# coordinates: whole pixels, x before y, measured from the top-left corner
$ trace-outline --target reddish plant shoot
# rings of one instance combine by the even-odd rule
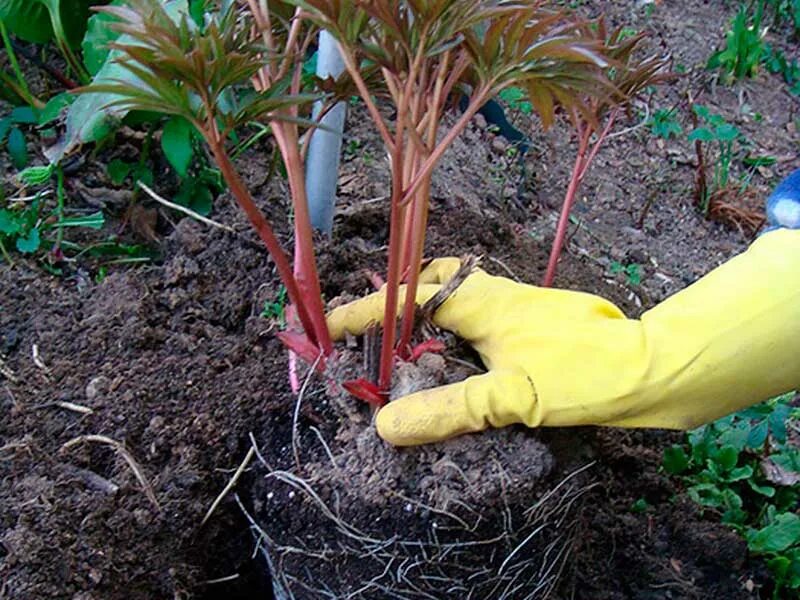
[[[608,82],[607,88],[600,94],[586,97],[580,104],[565,108],[575,131],[578,142],[577,153],[563,202],[542,286],[550,287],[553,283],[568,227],[570,214],[584,178],[592,162],[613,129],[620,114],[642,90],[665,80],[669,76],[665,71],[667,60],[659,57],[637,58],[637,50],[645,35],[641,33],[635,36],[625,37],[625,28],[619,28],[608,34],[602,18],[587,28],[586,33],[604,44],[610,62],[605,72]]]
[[[256,1],[229,3],[227,9],[206,14],[206,22],[201,28],[186,14],[177,22],[172,20],[158,0],[131,0],[126,6],[107,6],[96,8],[120,20],[113,26],[128,37],[111,46],[121,54],[120,61],[139,81],[101,81],[78,91],[112,93],[119,97],[113,104],[130,109],[149,110],[183,117],[193,125],[205,140],[233,196],[261,238],[274,262],[307,340],[298,339],[301,334],[286,335],[285,339],[294,348],[302,348],[301,354],[330,354],[333,348],[327,327],[317,271],[304,181],[303,144],[300,127],[314,124],[300,117],[317,96],[302,93],[302,60],[317,30],[310,21],[296,18],[297,9],[283,2]],[[294,269],[277,239],[271,226],[233,164],[226,143],[234,130],[252,121],[265,121],[269,123],[287,171],[295,224]],[[250,82],[252,90],[244,95],[236,93]]]
[[[586,35],[583,27],[560,11],[548,10],[541,1],[502,2],[483,0],[378,1],[344,2],[336,0],[289,0],[302,9],[301,14],[329,31],[337,41],[349,74],[376,127],[389,155],[391,168],[390,232],[378,390],[385,400],[390,384],[395,353],[410,359],[416,294],[424,249],[432,172],[448,147],[461,134],[477,111],[491,98],[509,85],[523,85],[530,91],[533,104],[550,121],[556,103],[569,107],[601,83],[602,67],[607,65],[601,41]],[[444,113],[456,95],[464,94],[468,99],[465,111],[447,128],[443,126]],[[405,279],[406,289],[399,339],[396,332],[396,317],[400,303],[400,284]],[[380,110],[378,99],[389,101],[395,116],[391,119]]]

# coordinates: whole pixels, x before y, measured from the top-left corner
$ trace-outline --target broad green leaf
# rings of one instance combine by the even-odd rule
[[[715,133],[718,140],[727,142],[736,140],[740,135],[739,129],[734,126],[730,124],[724,124],[717,127]]]
[[[53,33],[49,15],[46,8],[36,0],[0,0],[0,18],[4,23],[9,32],[26,41],[38,43],[46,43],[52,39]]]
[[[664,450],[663,466],[665,470],[672,475],[679,474],[686,470],[689,465],[689,458],[682,447],[678,445],[674,445]]]
[[[192,137],[193,127],[185,118],[174,116],[167,121],[163,129],[161,141],[161,145],[165,156],[180,177],[185,178],[192,160],[193,154]]]
[[[770,456],[771,460],[785,470],[800,473],[800,449],[794,448],[785,448],[781,450],[781,452]]]
[[[748,448],[755,449],[760,448],[766,440],[769,429],[767,420],[762,420],[750,428],[746,444]]]
[[[68,153],[81,144],[98,141],[108,135],[115,125],[128,113],[128,109],[109,105],[122,98],[118,95],[111,93],[91,93],[80,95],[67,112],[66,131],[63,138],[54,146],[46,150],[45,154],[51,162],[57,163]],[[93,83],[113,83],[116,79],[132,85],[140,85],[142,80],[116,61],[122,54],[118,51],[112,51],[96,74]],[[164,6],[170,16],[177,20],[188,11],[187,0],[168,0]],[[119,43],[136,45],[136,41],[129,36],[124,35],[119,38]]]
[[[715,508],[721,507],[724,503],[725,499],[724,495],[717,485],[709,483],[705,483],[692,486],[688,488],[687,493],[693,501],[704,506]]]
[[[175,203],[186,207],[203,216],[207,216],[211,211],[213,203],[213,192],[205,182],[191,178],[183,180],[178,193],[174,198]]]
[[[107,173],[111,181],[116,185],[121,185],[129,174],[133,166],[134,165],[120,159],[114,159],[107,164]]]
[[[23,169],[27,165],[28,157],[27,147],[24,135],[20,129],[14,126],[10,131],[7,142],[7,147],[9,155],[11,156],[12,162],[17,169]]]
[[[767,485],[762,485],[755,483],[752,479],[748,479],[748,483],[751,489],[755,492],[761,495],[771,498],[775,495],[776,491],[774,487]]]
[[[704,142],[714,141],[714,135],[709,129],[705,128],[699,128],[692,131],[688,136],[688,141],[693,141],[698,140]]]
[[[754,552],[761,553],[782,552],[800,541],[800,516],[786,512],[778,515],[774,522],[761,529],[749,531],[746,535],[749,549]]]
[[[738,457],[739,453],[735,447],[727,445],[719,449],[713,457],[713,459],[724,471],[729,471],[735,467],[738,461]]]
[[[744,465],[744,466],[735,468],[731,470],[726,478],[727,481],[732,482],[748,479],[753,475],[753,469],[751,465]]]
[[[719,443],[722,445],[729,445],[740,451],[744,449],[747,444],[751,428],[749,424],[746,421],[740,420],[738,422],[730,424],[722,433],[719,437]]]
[[[17,250],[23,253],[32,253],[39,249],[41,243],[39,230],[36,227],[30,230],[27,236],[18,237],[16,241],[16,246]]]
[[[190,206],[191,209],[201,215],[206,216],[210,214],[213,206],[213,193],[207,186],[202,185],[197,187],[195,195],[192,200]]]
[[[6,209],[0,209],[0,234],[11,235],[18,233],[20,229],[19,221],[15,217],[14,213]]]
[[[140,181],[146,185],[152,187],[154,183],[154,176],[152,170],[148,166],[144,165],[136,165],[132,170],[131,174],[133,178],[134,182]]]
[[[84,63],[90,75],[95,76],[105,63],[110,51],[108,44],[118,39],[121,35],[109,25],[118,20],[114,17],[105,13],[98,13],[91,16],[88,21],[86,33],[83,39],[82,44]],[[124,4],[124,0],[115,0],[110,5],[117,6]]]
[[[786,440],[787,435],[786,426],[786,421],[789,417],[792,408],[786,404],[778,403],[774,407],[772,412],[768,418],[771,435],[779,442],[783,444]]]
[[[693,105],[693,112],[699,117],[705,120],[709,119],[711,115],[710,111],[706,106],[702,105]]]
[[[36,113],[33,108],[26,106],[22,106],[13,109],[10,115],[12,122],[18,124],[36,124],[38,120]]]
[[[189,0],[190,7],[189,8],[190,15],[196,24],[201,27],[204,25],[204,15],[208,7],[208,0]]]
[[[59,118],[63,109],[75,101],[76,96],[65,92],[57,95],[50,99],[45,106],[40,112],[38,118],[38,125],[45,125],[50,123]]]
[[[80,41],[84,33],[89,12],[89,7],[97,2],[93,0],[0,0],[0,17],[10,32],[27,41],[38,43],[45,43],[54,38],[54,24],[65,37],[64,41],[75,47]]]

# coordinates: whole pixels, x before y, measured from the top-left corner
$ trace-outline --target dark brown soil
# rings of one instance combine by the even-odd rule
[[[272,335],[276,325],[258,316],[266,300],[276,297],[279,281],[240,215],[221,197],[213,217],[242,231],[245,240],[183,219],[174,229],[162,212],[157,226],[163,263],[136,269],[115,269],[98,285],[86,264],[71,265],[60,279],[21,259],[0,272],[0,598],[94,600],[270,598],[271,590],[266,564],[243,512],[229,493],[203,526],[202,519],[252,446],[250,433],[272,469],[292,469],[292,396],[288,393],[285,353]],[[683,500],[677,483],[658,472],[663,448],[679,434],[584,428],[576,430],[510,431],[503,434],[549,450],[554,462],[538,473],[550,487],[581,466],[594,462],[579,482],[588,489],[570,514],[575,538],[555,597],[593,599],[758,598],[766,576],[759,560],[750,560],[740,539]],[[568,250],[559,268],[558,286],[603,294],[634,316],[747,246],[748,237],[734,229],[702,220],[692,206],[693,150],[685,141],[658,142],[643,127],[609,142],[586,179]],[[503,141],[477,123],[449,152],[434,181],[428,255],[484,254],[484,268],[533,283],[540,280],[571,158],[567,128],[535,133],[524,176],[505,155]],[[653,108],[678,104],[688,90],[741,127],[751,141],[754,154],[776,155],[777,165],[754,174],[753,183],[762,194],[800,163],[796,153],[798,102],[777,77],[768,74],[731,88],[716,85],[700,66],[719,43],[731,8],[725,2],[661,3],[649,21],[641,2],[584,2],[583,11],[610,10],[612,21],[653,30],[656,45],[672,52],[689,74],[653,97]],[[384,154],[364,115],[357,111],[349,118],[335,241],[321,248],[324,292],[328,300],[344,292],[357,296],[369,290],[365,270],[383,271],[387,228],[385,206],[388,180]],[[330,441],[340,425],[315,394],[304,400],[299,426],[303,461],[330,477],[327,457],[311,425]],[[72,201],[121,212],[131,197],[106,188],[101,166],[87,161],[67,175]],[[246,510],[285,536],[317,534],[294,529],[288,500],[277,512],[249,502],[250,490],[269,492],[263,464],[255,459],[236,486]],[[289,247],[286,194],[280,182],[264,183],[264,155],[251,153],[242,164]],[[156,508],[121,452],[107,443],[76,438],[99,434],[123,445],[153,490]],[[642,264],[643,282],[638,286],[609,271],[613,261]],[[399,515],[386,509],[387,531],[411,524],[416,508]],[[533,504],[542,492],[520,486],[518,494]],[[375,565],[366,560],[354,579],[373,576]],[[642,513],[631,509],[642,498],[648,505]],[[784,43],[778,32],[771,32],[770,42]]]

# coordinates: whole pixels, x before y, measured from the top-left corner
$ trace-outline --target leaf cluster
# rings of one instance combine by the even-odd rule
[[[800,413],[794,402],[795,395],[791,393],[755,406],[690,432],[687,436],[687,444],[673,446],[665,450],[663,466],[668,473],[681,476],[688,486],[687,493],[696,503],[719,514],[722,521],[732,527],[744,537],[750,551],[766,557],[768,566],[776,579],[776,597],[782,597],[779,590],[800,589],[800,516],[795,512],[800,498],[800,449],[792,444],[787,429],[787,423],[796,423]]]
[[[303,8],[308,17],[333,33],[355,64],[378,69],[393,76],[399,84],[422,63],[428,66],[419,79],[423,92],[430,96],[434,90],[436,69],[444,61],[451,65],[446,90],[458,89],[468,95],[485,88],[493,96],[511,85],[523,89],[546,125],[552,122],[556,105],[572,106],[582,93],[601,90],[604,84],[602,68],[608,65],[601,42],[586,35],[586,26],[571,19],[564,12],[551,10],[538,0],[424,0],[383,2],[375,0],[344,2],[336,0],[289,0]],[[385,90],[370,88],[371,93],[380,93]]]
[[[249,81],[264,66],[265,50],[254,41],[251,23],[241,18],[235,2],[218,12],[208,13],[202,29],[187,13],[174,20],[157,0],[131,0],[128,6],[108,6],[97,9],[118,19],[113,28],[128,37],[110,45],[121,54],[116,60],[132,74],[133,78],[98,82],[80,91],[112,94],[118,97],[108,104],[127,110],[142,110],[183,117],[205,135],[220,140],[236,127],[253,120],[268,119],[281,109],[313,100],[313,96],[285,94],[290,84],[288,79],[258,93],[252,90],[244,93],[237,87]]]
[[[762,27],[764,4],[763,0],[759,0],[756,4],[756,9],[751,17],[747,4],[742,4],[731,25],[731,29],[726,33],[726,44],[724,48],[711,56],[706,64],[708,69],[721,69],[728,80],[737,80],[747,77],[753,76],[756,72],[763,53],[763,40],[767,29]]]

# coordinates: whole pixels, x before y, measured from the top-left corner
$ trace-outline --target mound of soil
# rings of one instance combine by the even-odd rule
[[[306,597],[304,567],[320,567],[321,581],[333,581],[354,564],[365,598],[392,598],[375,585],[416,586],[414,552],[429,552],[423,582],[441,596],[517,597],[517,582],[546,581],[563,565],[553,597],[593,599],[756,598],[766,576],[759,561],[750,562],[740,539],[681,499],[679,484],[659,474],[662,447],[679,439],[677,434],[589,428],[530,432],[515,428],[420,450],[391,450],[376,439],[367,409],[346,398],[334,408],[317,382],[307,389],[293,436],[294,397],[288,393],[286,354],[272,336],[277,324],[259,316],[265,303],[277,298],[279,286],[274,270],[241,216],[222,198],[212,216],[242,232],[238,237],[182,219],[173,230],[173,215],[160,213],[163,262],[133,270],[114,268],[100,284],[80,262],[57,279],[15,255],[16,267],[0,266],[0,598],[92,600],[271,598],[270,569],[282,575],[278,586],[299,588],[298,599]],[[556,285],[602,294],[634,315],[692,281],[744,247],[749,239],[736,230],[703,221],[692,206],[693,148],[683,140],[656,140],[632,117],[628,134],[610,140],[585,180]],[[534,132],[524,170],[507,156],[508,144],[478,120],[446,156],[434,179],[428,255],[485,254],[484,269],[529,282],[540,281],[575,145],[566,126]],[[661,3],[651,18],[640,1],[581,3],[585,13],[609,12],[613,24],[646,27],[689,73],[651,99],[652,108],[683,106],[687,91],[740,128],[751,142],[753,155],[774,155],[777,164],[754,174],[750,183],[762,194],[796,166],[798,101],[775,74],[732,88],[717,87],[702,65],[723,38],[722,26],[735,8],[723,2]],[[363,111],[355,109],[349,119],[340,187],[341,208],[333,242],[319,245],[325,298],[369,292],[366,270],[381,272],[385,261],[387,174],[383,151]],[[71,200],[112,212],[127,205],[129,196],[105,187],[104,167],[82,159],[66,179]],[[254,150],[241,164],[287,248],[291,230],[282,182],[266,182],[267,156]],[[487,544],[481,560],[501,585],[496,590],[470,586],[480,577],[479,553],[450,545],[454,534]],[[235,492],[225,494],[204,525],[202,520],[255,444],[260,452],[239,477]],[[464,588],[440,589],[464,563],[475,577]],[[300,483],[299,476],[321,491],[331,512],[326,516]],[[640,284],[613,272],[615,263],[640,265]],[[338,558],[327,555],[344,528],[348,545]],[[503,460],[508,477],[498,477],[494,459]],[[549,537],[526,538],[544,523]],[[503,498],[514,511],[485,500]],[[425,597],[410,588],[405,597]],[[297,470],[293,440],[301,460]]]

